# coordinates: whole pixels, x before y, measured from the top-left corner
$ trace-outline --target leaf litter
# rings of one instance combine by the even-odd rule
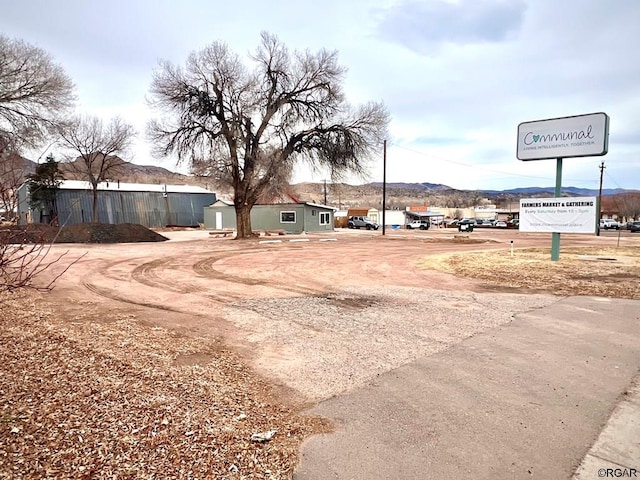
[[[111,318],[93,319],[84,314],[74,319],[58,318],[37,292],[16,292],[0,296],[0,478],[93,478],[291,479],[301,441],[310,435],[331,430],[324,419],[300,415],[301,406],[288,405],[266,381],[254,373],[220,343],[205,339],[188,337],[166,329],[144,325],[133,316],[113,313]],[[175,361],[182,356],[206,357],[208,361],[185,365]],[[266,441],[256,442],[252,436],[257,432],[276,432]]]

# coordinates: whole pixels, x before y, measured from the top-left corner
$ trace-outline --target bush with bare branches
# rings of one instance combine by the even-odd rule
[[[68,252],[64,252],[53,256],[49,254],[55,240],[49,241],[45,238],[46,232],[42,229],[38,234],[37,242],[25,237],[24,232],[6,229],[0,231],[0,292],[11,291],[26,287],[33,287],[33,280],[46,270],[61,262]],[[48,290],[52,288],[56,280],[70,268],[78,259],[68,263],[46,284],[37,289],[42,290]]]

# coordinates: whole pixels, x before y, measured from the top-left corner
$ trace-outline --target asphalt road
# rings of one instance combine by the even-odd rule
[[[511,323],[479,334],[435,355],[429,356],[379,376],[367,385],[321,403],[311,412],[333,419],[338,425],[336,433],[313,438],[304,446],[301,462],[294,477],[298,480],[359,479],[447,479],[462,478],[485,479],[569,479],[597,437],[612,411],[640,368],[640,301],[576,297],[563,299],[552,305],[517,316]],[[600,466],[610,466],[603,459]]]

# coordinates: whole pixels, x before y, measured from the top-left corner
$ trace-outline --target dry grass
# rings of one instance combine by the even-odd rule
[[[256,376],[218,343],[184,336],[161,328],[146,326],[131,315],[114,314],[98,319],[83,315],[70,319],[60,319],[42,303],[38,294],[20,292],[0,297],[0,478],[242,478],[277,479],[290,478],[301,441],[310,434],[328,429],[320,419],[299,416],[296,410],[280,402],[266,382]],[[251,440],[252,434],[277,429],[274,439],[260,444]]]
[[[551,262],[549,248],[515,250],[512,257],[508,249],[498,251],[474,252],[431,256],[421,259],[419,264],[422,268],[439,270],[459,276],[477,279],[497,287],[516,288],[539,290],[559,295],[585,295],[621,298],[640,299],[640,248],[635,247],[613,248],[578,247],[561,249],[559,262]]]

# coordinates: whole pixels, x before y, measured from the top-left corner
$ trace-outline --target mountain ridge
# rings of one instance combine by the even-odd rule
[[[555,195],[555,187],[522,187],[500,190],[491,189],[465,190],[457,189],[441,184],[435,184],[424,182],[419,183],[387,182],[387,188],[400,188],[413,189],[421,191],[444,191],[448,190],[455,191],[473,192],[475,191],[491,195],[511,194],[516,195],[537,195],[544,194]],[[563,194],[570,194],[584,196],[599,196],[599,190],[579,187],[567,186],[561,189]],[[602,195],[613,195],[631,192],[636,192],[639,190],[625,189],[619,188],[613,189],[607,188],[602,190]],[[369,185],[382,188],[382,182],[373,182]]]
[[[188,184],[216,190],[211,180],[206,177],[192,176],[174,172],[164,167],[152,165],[140,165],[124,161],[117,176],[120,180],[133,183],[151,183]],[[413,192],[417,194],[476,193],[492,196],[500,196],[513,195],[520,196],[527,195],[538,196],[543,195],[554,196],[555,187],[521,187],[501,190],[493,189],[482,189],[470,190],[458,189],[442,184],[437,184],[426,182],[387,182],[386,186],[387,190],[397,190],[409,195]],[[381,189],[383,186],[382,182],[369,182],[371,183],[353,185],[344,183],[336,184],[327,184],[327,188],[334,189],[339,188],[344,191],[351,188],[357,192],[370,189]],[[600,190],[569,186],[562,187],[562,195],[593,196],[598,196]],[[291,185],[292,189],[306,190],[308,188],[315,190],[324,188],[324,183],[318,182],[302,182]],[[82,179],[80,175],[71,169],[68,162],[61,162],[61,168],[66,179]],[[640,191],[640,190],[616,188],[606,188],[602,190],[602,196],[607,196]],[[34,173],[37,163],[25,158],[25,173]],[[218,189],[222,193],[227,193],[222,189]]]

